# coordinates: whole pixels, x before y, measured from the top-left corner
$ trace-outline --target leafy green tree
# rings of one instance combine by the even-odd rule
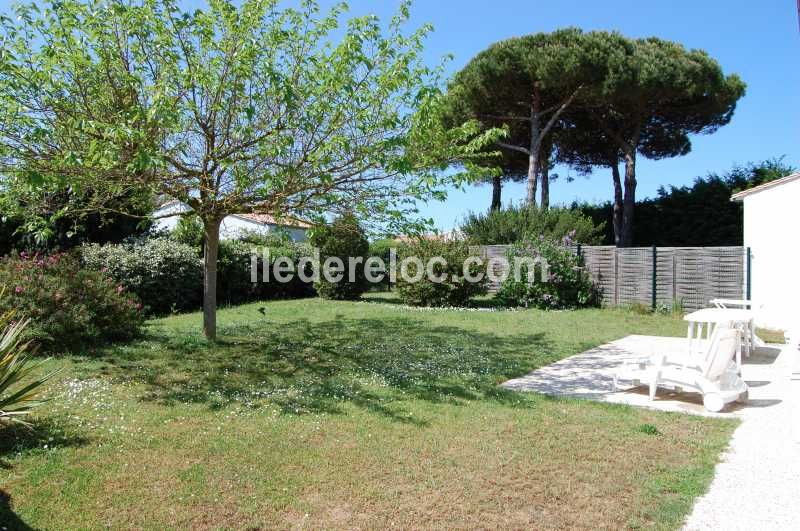
[[[543,142],[565,112],[577,98],[595,90],[605,77],[606,55],[613,53],[624,44],[618,35],[598,32],[584,33],[578,29],[571,28],[547,34],[541,33],[510,39],[493,44],[474,58],[457,74],[449,90],[451,112],[461,120],[469,118],[477,119],[487,128],[506,127],[507,137],[496,142],[497,147],[520,154],[527,159],[527,203],[536,205],[536,186],[542,160],[549,157],[549,152],[542,156]]]
[[[736,74],[725,76],[719,64],[702,50],[687,50],[679,44],[655,38],[631,40],[616,52],[605,57],[607,77],[597,91],[586,91],[584,100],[573,108],[576,114],[585,115],[567,117],[572,126],[560,142],[561,160],[584,168],[599,165],[611,167],[614,186],[614,222],[616,243],[620,246],[632,246],[636,180],[636,159],[639,154],[652,159],[683,155],[691,151],[691,134],[710,134],[729,122],[733,115],[737,101],[744,95],[745,85]],[[620,179],[618,165],[621,161],[624,165],[624,180]]]
[[[399,231],[417,225],[408,219],[415,198],[442,197],[443,184],[464,179],[471,166],[470,157],[493,139],[492,132],[470,123],[443,130],[440,68],[429,68],[422,60],[423,41],[430,27],[404,33],[410,9],[406,2],[385,28],[374,16],[351,19],[340,28],[344,4],[323,15],[312,1],[302,1],[300,9],[278,9],[277,0],[212,0],[207,9],[181,12],[178,0],[51,0],[43,10],[32,4],[16,8],[14,16],[2,18],[0,69],[0,172],[6,179],[62,182],[76,189],[101,186],[112,197],[142,186],[190,205],[203,222],[205,236],[203,324],[208,339],[216,336],[216,278],[220,222],[228,214],[257,212],[316,221],[345,209]],[[457,161],[468,171],[444,175],[440,170]]]

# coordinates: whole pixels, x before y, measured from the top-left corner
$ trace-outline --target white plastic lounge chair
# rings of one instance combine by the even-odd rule
[[[655,355],[650,360],[631,367],[624,367],[614,376],[614,391],[617,391],[619,380],[632,380],[635,385],[649,385],[649,396],[651,401],[655,399],[656,389],[660,387],[698,392],[702,394],[704,406],[710,412],[720,412],[728,402],[747,400],[748,387],[737,373],[734,357],[740,346],[740,330],[720,325],[716,329],[708,345],[708,349],[701,355],[685,355],[677,356]]]

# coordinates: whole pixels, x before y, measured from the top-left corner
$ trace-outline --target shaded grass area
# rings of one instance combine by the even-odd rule
[[[68,357],[64,377],[51,387],[54,399],[40,414],[36,435],[0,431],[0,481],[6,494],[0,501],[0,517],[43,529],[116,527],[172,528],[265,527],[534,527],[539,528],[678,527],[695,497],[704,490],[735,423],[500,390],[495,384],[556,360],[631,333],[683,335],[683,323],[667,317],[608,310],[584,310],[575,312],[412,310],[373,295],[372,302],[325,302],[314,299],[247,305],[219,312],[220,340],[212,345],[199,338],[199,314],[183,315],[150,322],[145,339],[134,344],[99,351],[95,357]]]

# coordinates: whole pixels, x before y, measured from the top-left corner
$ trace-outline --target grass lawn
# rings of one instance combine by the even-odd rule
[[[48,392],[54,399],[38,412],[36,432],[6,428],[0,432],[0,520],[11,528],[78,529],[107,527],[157,529],[182,528],[397,527],[676,528],[709,482],[718,457],[736,423],[500,390],[496,383],[627,334],[684,335],[684,324],[675,318],[612,310],[491,312],[487,311],[412,310],[375,296],[371,302],[325,302],[315,299],[250,304],[219,312],[220,340],[212,345],[201,339],[199,313],[150,321],[144,339],[132,344],[59,360],[66,367]]]

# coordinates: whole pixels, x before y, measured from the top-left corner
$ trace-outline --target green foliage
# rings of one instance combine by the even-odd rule
[[[370,243],[368,253],[370,257],[375,257],[380,258],[385,265],[388,271],[390,264],[391,257],[390,253],[393,248],[395,251],[395,257],[399,256],[401,248],[404,244],[397,240],[391,238],[387,238],[374,241]],[[370,288],[376,290],[389,290],[391,287],[391,280],[388,273],[383,276],[380,283],[374,284],[370,284]]]
[[[152,238],[124,244],[100,246],[96,244],[88,245],[81,248],[82,259],[87,268],[106,272],[116,281],[137,295],[144,305],[147,312],[153,314],[164,314],[172,311],[195,310],[200,304],[202,293],[202,262],[198,255],[198,249],[189,246],[167,238]]]
[[[82,258],[87,267],[107,272],[114,280],[136,294],[144,304],[147,313],[157,315],[182,311],[193,311],[200,307],[202,296],[202,268],[201,249],[170,238],[150,238],[117,245],[88,245],[81,248]],[[312,287],[295,276],[289,283],[267,282],[251,283],[251,253],[257,246],[252,243],[235,240],[222,240],[219,247],[217,294],[218,300],[225,304],[236,304],[248,301],[309,296],[313,294]],[[281,239],[257,238],[258,243],[270,243],[270,262],[281,256],[289,257],[297,268],[297,261],[302,256],[310,256],[311,250],[309,246]],[[259,274],[263,267],[263,256],[259,254],[258,264]]]
[[[194,248],[201,249],[205,236],[202,222],[196,215],[190,214],[185,214],[180,217],[176,225],[172,230],[169,235],[171,239]]]
[[[596,306],[600,304],[600,293],[594,285],[590,275],[581,266],[581,260],[573,251],[559,242],[543,238],[532,238],[516,244],[509,250],[508,257],[512,270],[508,278],[502,283],[495,299],[504,306],[517,307],[533,307],[541,309],[569,309]],[[540,260],[532,269],[522,262],[523,258],[536,258]],[[513,272],[515,267],[519,267],[521,274],[517,281]],[[546,272],[542,267],[542,262],[547,264]],[[520,266],[515,265],[519,259]]]
[[[13,311],[31,320],[22,337],[38,342],[44,350],[51,351],[75,350],[94,347],[103,342],[130,339],[137,334],[143,321],[142,305],[135,296],[103,272],[82,267],[79,258],[69,254],[55,254],[48,256],[22,254],[18,257],[10,256],[0,259],[0,285],[8,289],[8,296],[0,298],[0,313]]]
[[[404,244],[398,257],[398,268],[396,290],[404,303],[414,306],[451,307],[467,306],[472,297],[486,293],[486,263],[469,263],[469,273],[472,278],[481,277],[481,281],[471,282],[464,278],[464,263],[472,254],[467,243],[462,241],[448,241],[421,239]],[[407,258],[419,258],[423,267],[427,266],[433,258],[443,258],[446,263],[433,263],[434,275],[443,279],[440,283],[429,278],[425,270],[418,281],[413,281],[419,274],[418,265],[410,261],[407,268],[408,278],[404,279],[401,273],[401,263]]]
[[[647,435],[657,436],[661,435],[661,431],[654,425],[649,423],[644,423],[637,426],[636,430]]]
[[[795,170],[780,159],[771,159],[761,162],[735,167],[723,175],[712,173],[703,178],[696,178],[692,186],[661,188],[655,198],[642,200],[636,204],[636,221],[633,244],[637,246],[737,246],[743,244],[743,204],[729,200],[732,194],[791,174]],[[607,227],[611,226],[612,205],[607,203],[602,205],[574,204],[573,208],[579,209],[598,223],[607,222]],[[613,231],[607,231],[603,239],[605,244],[613,244]]]
[[[295,244],[286,230],[280,228],[266,233],[248,229],[242,230],[237,234],[236,240],[242,242],[246,243],[252,246],[276,248],[285,247],[293,248],[295,245],[299,245],[298,250],[304,247],[300,244]]]
[[[603,224],[595,225],[589,217],[578,210],[565,208],[550,208],[546,210],[522,205],[516,206],[512,205],[507,208],[482,214],[470,213],[462,223],[460,229],[472,244],[483,245],[510,244],[520,242],[527,238],[543,236],[551,240],[560,240],[566,237],[577,243],[595,245],[601,242],[604,228]]]
[[[150,229],[152,223],[147,218],[155,206],[150,193],[143,189],[132,190],[118,197],[104,198],[104,209],[101,213],[93,205],[99,198],[98,193],[92,189],[76,192],[60,185],[33,187],[26,182],[10,179],[4,182],[5,187],[0,194],[0,209],[4,213],[0,223],[0,255],[6,254],[13,249],[33,252],[64,251],[86,243],[118,243],[129,237],[143,235]]]
[[[13,422],[29,425],[22,419],[34,408],[45,402],[37,397],[42,387],[56,372],[51,372],[41,376],[31,377],[31,375],[39,370],[40,363],[30,363],[30,356],[35,353],[35,349],[30,347],[30,343],[24,340],[26,329],[30,323],[28,319],[16,320],[14,311],[5,311],[0,316],[0,422]],[[0,298],[8,295],[0,293]]]
[[[359,298],[369,287],[364,274],[364,263],[354,264],[351,269],[350,259],[359,257],[366,261],[369,251],[369,244],[363,229],[354,216],[347,214],[339,217],[330,224],[318,227],[311,236],[311,244],[319,248],[321,269],[318,279],[313,286],[321,297],[328,299],[352,300]],[[326,259],[337,257],[342,260],[344,267],[343,276],[339,282],[329,282],[322,273]]]
[[[256,238],[251,236],[248,242],[237,240],[224,240],[219,243],[217,298],[223,304],[236,304],[257,300],[281,299],[305,297],[313,295],[313,288],[311,284],[302,281],[297,274],[292,274],[290,282],[279,282],[271,275],[268,282],[264,282],[261,275],[256,283],[251,282],[251,259],[254,249],[258,252],[257,268],[260,275],[264,268],[263,247],[269,247],[269,267],[273,265],[278,258],[284,257],[289,258],[295,271],[297,271],[299,259],[305,256],[311,256],[312,250],[307,244],[299,244],[286,240],[271,238]],[[268,245],[253,245],[253,240],[262,242]],[[310,269],[305,272],[310,275]]]
[[[0,18],[3,74],[0,78],[0,150],[8,179],[37,186],[53,181],[77,188],[94,187],[110,198],[137,186],[185,202],[212,228],[224,215],[255,211],[282,217],[322,220],[327,214],[350,211],[399,233],[419,225],[412,199],[442,198],[448,184],[467,182],[474,154],[492,140],[492,134],[472,122],[443,127],[442,67],[427,67],[422,46],[431,26],[408,31],[409,5],[406,1],[386,25],[372,14],[343,22],[344,4],[337,4],[324,14],[314,1],[287,8],[266,0],[213,1],[203,9],[182,10],[179,0],[136,2],[96,0],[58,0],[45,10],[32,3],[15,7],[13,16]],[[209,298],[204,322],[207,337],[214,337],[214,301]],[[459,162],[467,171],[443,172]]]

